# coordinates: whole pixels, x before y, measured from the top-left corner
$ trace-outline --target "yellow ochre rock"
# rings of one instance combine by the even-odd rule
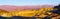
[[[50,9],[51,10],[52,8],[42,8],[38,10],[21,10],[21,11],[10,12],[8,13],[8,12],[0,12],[0,16],[3,16],[3,17],[23,16],[23,17],[32,17],[35,16],[37,13],[40,13],[41,14],[40,17],[45,17],[45,12],[44,11],[46,11]],[[42,12],[43,14],[41,14]],[[50,14],[50,13],[49,14]]]

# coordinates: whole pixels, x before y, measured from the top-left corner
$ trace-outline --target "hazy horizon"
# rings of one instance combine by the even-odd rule
[[[0,5],[41,5],[48,4],[53,5],[60,4],[60,0],[0,0]]]

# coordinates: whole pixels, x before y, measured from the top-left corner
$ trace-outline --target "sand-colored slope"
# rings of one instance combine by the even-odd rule
[[[18,7],[14,6],[8,7],[9,6],[3,7],[5,6],[1,7],[0,9],[4,9],[10,13],[2,13],[1,11],[2,15],[0,16],[7,17],[18,16],[28,17],[32,17],[36,15],[38,14],[39,12],[39,17],[45,17],[45,13],[46,15],[45,11],[51,10],[52,8],[47,7],[49,8],[45,7],[43,7],[39,9],[37,9],[38,7],[38,5],[36,9],[36,7],[31,7],[33,6],[29,7],[24,6],[26,7]],[[37,13],[37,14],[36,14],[36,13]]]

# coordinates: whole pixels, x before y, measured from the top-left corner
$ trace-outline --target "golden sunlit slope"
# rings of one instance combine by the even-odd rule
[[[42,7],[38,9],[33,10],[35,9],[26,10],[28,9],[23,10],[19,10],[8,12],[9,11],[0,10],[0,16],[7,17],[19,16],[26,17],[33,17],[33,16],[42,18],[52,14],[54,13],[48,12],[46,12],[54,9],[51,7]],[[51,15],[53,16],[55,15]],[[37,16],[38,15],[40,16]]]
[[[26,10],[16,11],[7,13],[3,13],[1,12],[3,15],[0,16],[7,17],[18,16],[28,17],[32,17],[36,15],[36,14],[40,14],[40,17],[44,17],[45,11],[51,10],[51,8],[47,8],[43,7],[37,10]]]
[[[20,16],[27,17],[31,17],[35,15],[36,14],[36,10],[22,10],[24,11],[19,11],[19,13],[15,16]]]

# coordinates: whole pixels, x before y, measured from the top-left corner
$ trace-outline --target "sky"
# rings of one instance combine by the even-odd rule
[[[37,5],[48,4],[60,4],[60,0],[0,0],[0,5]]]

